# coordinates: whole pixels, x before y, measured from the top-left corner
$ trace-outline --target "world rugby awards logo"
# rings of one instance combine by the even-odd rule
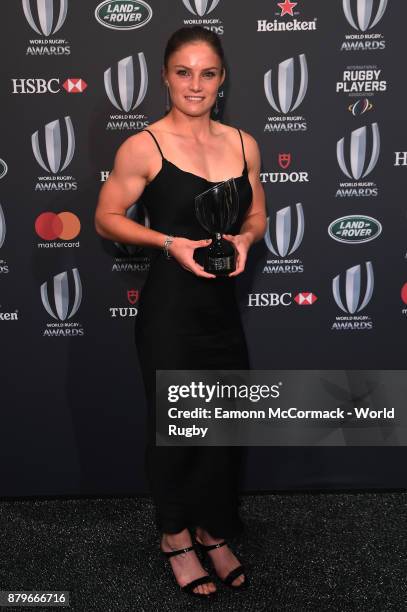
[[[150,265],[150,259],[146,254],[146,249],[142,246],[134,244],[125,244],[114,241],[115,248],[120,252],[120,257],[115,254],[114,261],[112,268],[112,272],[148,272]],[[126,210],[126,217],[148,228],[150,227],[150,219],[146,208],[141,201],[137,201]]]
[[[346,35],[345,40],[342,44],[341,51],[361,51],[380,50],[385,48],[385,41],[382,33],[372,34],[367,32],[373,29],[381,20],[387,7],[388,0],[343,0],[343,9],[346,19],[351,27],[358,32],[358,34]]]
[[[64,23],[67,15],[68,5],[68,0],[22,0],[22,8],[27,21],[31,28],[40,36],[48,37],[55,34],[60,30]],[[68,43],[65,39],[60,39],[46,40],[42,39],[40,40],[31,40],[26,52],[27,55],[70,55],[70,47]]]
[[[144,0],[106,0],[98,5],[95,10],[95,18],[100,24],[108,28],[118,30],[130,30],[142,27],[150,21],[153,13],[151,8]]]
[[[137,94],[135,94],[135,71],[134,67],[133,56],[126,57],[117,62],[117,75],[116,84],[113,88],[112,69],[110,66],[104,73],[104,79],[105,91],[112,105],[124,114],[114,115],[110,115],[110,120],[107,125],[107,129],[111,130],[136,129],[142,130],[148,123],[146,114],[129,114],[129,112],[134,110],[141,104],[145,97],[148,86],[148,72],[145,57],[143,52],[139,52],[137,56],[138,59],[139,75],[138,79],[139,83]]]
[[[75,151],[75,137],[72,122],[70,116],[65,116],[63,125],[64,129],[62,135],[61,124],[58,119],[46,124],[43,130],[34,132],[31,137],[32,148],[35,158],[38,163],[46,172],[50,173],[54,176],[43,176],[39,177],[39,181],[36,185],[35,190],[46,191],[53,191],[76,190],[77,186],[76,180],[71,176],[60,175],[57,173],[63,172],[71,162]],[[62,143],[64,139],[64,148]]]
[[[6,232],[6,225],[5,218],[1,204],[0,205],[0,249],[3,245],[5,240]]]
[[[82,297],[82,286],[78,270],[77,268],[72,268],[73,289],[70,291],[67,271],[61,272],[53,277],[53,282],[51,291],[52,297],[52,307],[49,296],[48,281],[44,282],[40,287],[40,291],[42,303],[45,309],[50,316],[61,323],[47,324],[47,328],[44,332],[43,336],[74,336],[83,335],[83,330],[81,324],[73,322],[71,323],[66,322],[73,317],[77,312],[81,303]]]
[[[267,132],[274,132],[305,131],[307,128],[304,117],[290,114],[299,107],[303,100],[307,91],[308,83],[308,68],[305,54],[298,55],[298,69],[296,70],[293,56],[279,63],[277,70],[269,69],[264,76],[264,89],[267,100],[272,108],[281,116],[269,116],[264,130]]]
[[[224,27],[221,20],[217,18],[206,18],[219,4],[220,0],[182,0],[184,5],[189,12],[197,18],[183,20],[184,25],[201,25],[211,30],[220,35],[224,33]]]
[[[380,149],[380,138],[378,124],[373,122],[368,131],[368,127],[364,126],[352,131],[350,138],[348,161],[346,158],[345,151],[345,137],[341,138],[337,143],[337,159],[339,166],[342,171],[353,182],[340,182],[340,188],[336,193],[336,197],[355,197],[378,196],[378,190],[374,182],[360,181],[370,174],[375,167],[379,157]],[[368,135],[370,138],[370,153],[368,153]]]
[[[267,217],[267,228],[264,239],[267,247],[278,259],[273,259],[267,260],[267,264],[263,269],[263,273],[300,273],[304,271],[304,267],[301,260],[287,257],[298,249],[302,241],[304,233],[304,217],[303,208],[301,203],[297,203],[295,207],[296,221],[296,230],[293,231],[292,207],[288,206],[277,211],[275,218],[274,223],[270,224],[270,217]]]
[[[374,282],[372,263],[367,261],[362,273],[362,267],[360,264],[347,269],[344,278],[339,274],[332,280],[332,290],[335,301],[337,305],[347,316],[337,316],[335,321],[332,326],[332,330],[361,330],[372,329],[372,322],[370,317],[366,315],[358,315],[369,303],[373,294]]]

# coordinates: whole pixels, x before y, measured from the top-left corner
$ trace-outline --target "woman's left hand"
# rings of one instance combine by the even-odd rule
[[[246,261],[248,252],[252,242],[250,236],[247,234],[239,234],[235,235],[227,234],[222,234],[223,238],[233,243],[234,246],[237,252],[236,255],[236,269],[227,276],[235,276],[239,274],[244,271]]]

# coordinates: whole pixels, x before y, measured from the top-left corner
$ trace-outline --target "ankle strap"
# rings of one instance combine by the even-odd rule
[[[184,548],[171,551],[167,552],[168,551],[162,551],[165,556],[169,557],[180,554],[188,552],[194,549],[195,547],[193,544],[192,546]]]
[[[225,540],[221,542],[216,544],[210,545],[206,545],[200,544],[200,545],[204,550],[208,551],[213,549],[218,548],[227,544],[227,543]]]

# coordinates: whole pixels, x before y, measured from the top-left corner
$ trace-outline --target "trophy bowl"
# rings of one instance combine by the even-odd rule
[[[212,242],[208,247],[204,247],[204,270],[218,276],[226,275],[236,270],[236,251],[232,243],[222,238],[222,234],[227,232],[236,220],[239,212],[239,195],[234,178],[223,181],[195,196],[195,214],[201,226],[211,234]]]

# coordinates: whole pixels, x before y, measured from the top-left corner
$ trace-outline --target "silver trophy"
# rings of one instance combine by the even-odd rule
[[[203,228],[212,235],[212,242],[208,247],[204,247],[204,270],[215,275],[226,275],[234,271],[236,267],[236,251],[232,243],[222,238],[222,234],[227,232],[236,220],[239,212],[239,196],[234,177],[221,182],[199,194],[195,198],[195,211],[197,219]]]

